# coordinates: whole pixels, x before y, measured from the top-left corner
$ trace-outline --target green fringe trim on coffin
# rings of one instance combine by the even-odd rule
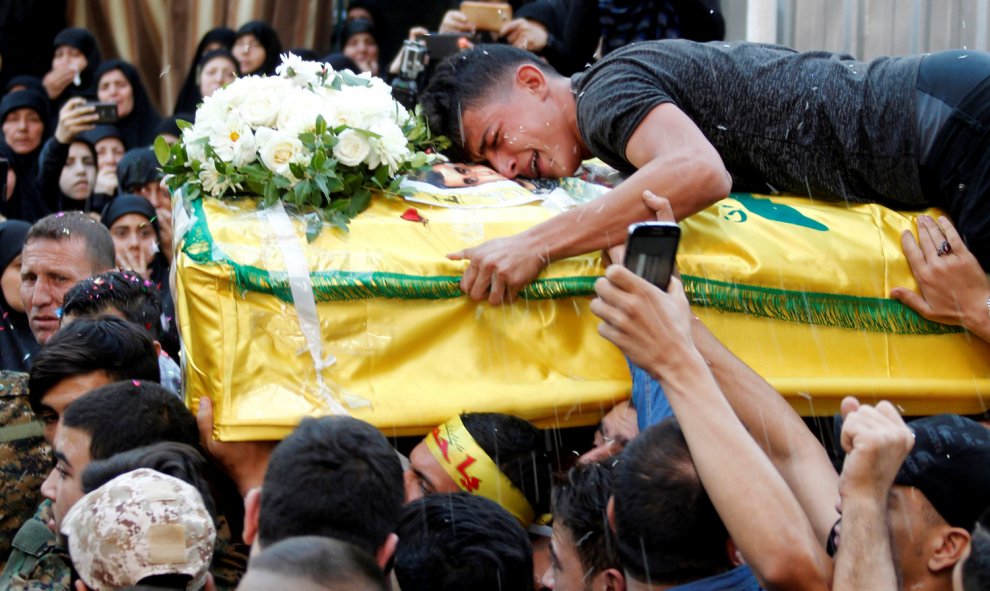
[[[825,327],[837,327],[883,333],[924,335],[958,333],[961,328],[928,321],[896,300],[816,292],[793,291],[714,280],[696,276],[682,275],[685,291],[692,304],[727,312]],[[423,276],[384,272],[359,272],[331,270],[311,273],[314,297],[317,302],[347,301],[376,298],[399,299],[449,299],[463,296],[459,286],[460,276]],[[241,290],[270,294],[288,303],[293,302],[287,274],[235,263],[213,243],[200,200],[191,202],[194,221],[184,239],[183,252],[198,264],[220,263],[230,268],[234,284]],[[521,296],[536,300],[594,296],[595,276],[538,279],[524,289]]]

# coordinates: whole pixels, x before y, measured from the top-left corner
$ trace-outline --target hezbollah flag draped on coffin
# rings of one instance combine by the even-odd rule
[[[517,307],[493,308],[458,297],[459,267],[442,256],[490,233],[509,233],[541,221],[546,213],[505,210],[484,220],[479,235],[465,235],[462,219],[410,219],[398,198],[400,175],[440,159],[421,151],[432,146],[424,121],[392,100],[389,87],[376,78],[359,77],[287,55],[274,77],[244,77],[208,97],[176,146],[155,145],[176,198],[178,316],[185,350],[185,385],[190,404],[205,393],[214,399],[217,433],[223,439],[282,438],[303,416],[345,411],[394,433],[423,432],[464,409],[508,412],[531,418],[559,416],[560,422],[587,421],[604,406],[628,395],[628,373],[618,352],[597,336],[587,297],[553,300],[566,291],[587,293],[600,269],[595,258],[576,259],[557,267],[560,277],[532,287],[530,300]]]
[[[274,78],[245,78],[209,97],[177,147],[157,146],[176,193],[178,318],[183,339],[186,395],[191,405],[204,393],[214,400],[217,436],[229,440],[281,438],[304,416],[346,411],[393,434],[422,433],[463,410],[507,412],[547,425],[588,424],[629,391],[629,374],[620,353],[597,335],[597,319],[587,309],[595,280],[603,271],[597,255],[554,262],[514,305],[493,307],[462,296],[457,285],[466,263],[447,260],[444,255],[491,238],[513,234],[555,215],[521,188],[506,198],[474,189],[432,193],[414,182],[416,208],[398,196],[398,176],[433,160],[417,150],[430,144],[424,124],[392,101],[384,84],[289,58]],[[736,194],[684,222],[679,267],[698,316],[732,349],[807,413],[833,413],[843,394],[895,398],[909,412],[979,412],[982,392],[990,388],[990,349],[952,328],[927,322],[886,296],[893,285],[915,285],[899,245],[899,232],[913,227],[913,217],[876,206],[837,207],[801,200]],[[568,179],[560,187],[574,195],[588,187]]]

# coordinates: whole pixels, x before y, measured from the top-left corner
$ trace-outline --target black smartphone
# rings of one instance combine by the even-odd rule
[[[650,221],[630,225],[627,239],[624,266],[660,288],[666,291],[674,267],[676,254],[680,236],[680,229],[676,223],[668,222]]]
[[[96,123],[101,124],[110,124],[118,122],[118,115],[116,103],[110,102],[87,102],[85,106],[91,107],[95,107],[98,118]]]

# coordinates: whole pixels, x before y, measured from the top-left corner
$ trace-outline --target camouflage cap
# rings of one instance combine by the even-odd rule
[[[61,532],[68,537],[70,556],[81,579],[93,590],[115,589],[136,584],[145,577],[168,574],[185,574],[193,577],[187,589],[199,589],[204,584],[213,553],[216,534],[214,524],[197,489],[184,481],[149,469],[139,469],[117,477],[80,499],[70,510],[62,522]]]

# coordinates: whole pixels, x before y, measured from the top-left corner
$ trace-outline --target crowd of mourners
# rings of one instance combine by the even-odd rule
[[[173,254],[172,206],[151,144],[158,135],[177,142],[177,119],[191,120],[202,99],[239,76],[273,73],[284,48],[271,25],[255,20],[235,30],[219,27],[203,35],[169,118],[153,104],[133,64],[103,59],[95,37],[87,29],[67,28],[55,37],[50,72],[11,78],[0,102],[0,157],[9,163],[0,204],[0,589],[485,590],[794,589],[990,589],[990,432],[974,418],[942,414],[905,422],[895,405],[844,400],[831,437],[813,432],[777,391],[730,351],[692,314],[677,277],[664,292],[616,265],[597,284],[592,311],[603,319],[602,335],[621,349],[634,368],[632,398],[606,410],[592,439],[571,457],[552,433],[512,415],[466,412],[435,428],[403,455],[372,425],[344,415],[306,419],[282,441],[221,442],[214,439],[212,403],[205,396],[193,411],[184,405],[176,313],[169,278]],[[515,17],[489,39],[534,52],[564,75],[635,40],[682,36],[705,42],[725,35],[718,2],[681,1],[647,2],[537,0],[513,3]],[[292,52],[357,72],[395,76],[399,66],[394,50],[403,40],[377,38],[388,11],[373,0],[354,0],[336,31],[336,52],[325,57],[302,47]],[[474,34],[470,21],[452,5],[439,22],[407,22],[410,39],[428,30]],[[644,204],[661,221],[675,217],[667,201],[646,193]],[[958,236],[945,227],[952,249],[985,279]],[[116,122],[101,123],[94,101],[116,105]],[[607,254],[621,261],[621,245]]]

